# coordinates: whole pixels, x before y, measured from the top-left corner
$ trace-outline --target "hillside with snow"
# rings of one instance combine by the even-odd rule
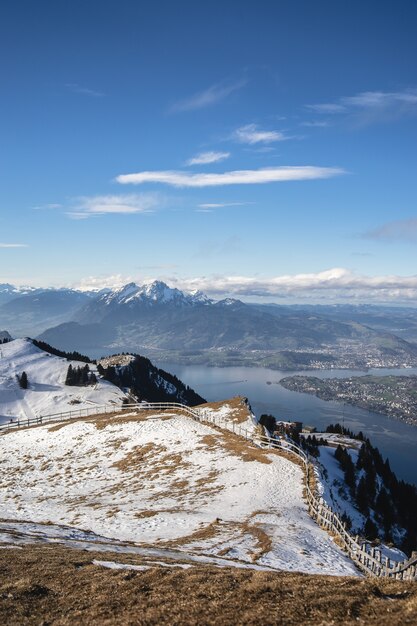
[[[80,367],[86,365],[77,361],[70,361],[65,358],[55,356],[36,347],[28,338],[11,341],[0,345],[0,423],[24,418],[28,418],[79,408],[85,408],[97,405],[109,405],[120,406],[126,397],[125,393],[115,385],[99,378],[94,386],[66,386],[65,382],[69,365]],[[19,384],[17,376],[21,376],[26,371],[29,385],[27,389],[22,389]],[[89,364],[89,370],[96,373],[97,369],[95,365]]]
[[[232,433],[196,421],[180,412],[165,412],[144,413],[95,417],[9,432],[1,437],[0,519],[30,521],[25,528],[62,541],[80,538],[85,532],[112,540],[112,549],[119,542],[134,542],[118,548],[122,551],[140,549],[142,554],[158,549],[160,556],[175,549],[178,559],[203,558],[208,562],[263,568],[338,575],[356,575],[356,568],[327,534],[310,518],[303,495],[303,471],[298,465],[271,450],[263,450]],[[205,409],[241,422],[244,418],[233,412],[237,408],[206,405]],[[11,475],[20,477],[14,485],[9,482]],[[36,524],[49,523],[41,529]]]

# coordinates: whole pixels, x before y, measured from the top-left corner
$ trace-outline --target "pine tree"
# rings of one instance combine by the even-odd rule
[[[68,368],[66,377],[65,384],[71,386],[75,384],[74,379],[74,371],[71,364],[70,364]]]
[[[366,538],[367,539],[372,541],[378,537],[378,530],[376,525],[372,520],[370,517],[368,517],[364,526],[364,531],[363,531]]]
[[[86,364],[81,370],[80,375],[81,373],[81,377],[80,384],[83,385],[88,385],[89,383],[89,366]]]
[[[18,378],[19,384],[22,389],[27,389],[28,387],[28,380],[27,375],[25,371],[23,371],[20,377],[18,375]]]
[[[368,514],[369,503],[367,489],[366,482],[364,477],[362,477],[359,482],[356,493],[356,500],[359,510],[364,514]]]

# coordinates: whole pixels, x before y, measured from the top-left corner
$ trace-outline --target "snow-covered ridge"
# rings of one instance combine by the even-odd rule
[[[181,291],[175,288],[170,287],[161,281],[155,281],[141,286],[133,282],[129,283],[118,289],[102,295],[98,301],[107,305],[133,305],[138,303],[145,304],[173,304],[182,306],[186,306],[200,304],[211,304],[213,301],[200,291],[195,291],[188,294]]]
[[[29,418],[61,411],[98,405],[109,404],[120,405],[126,396],[118,387],[109,382],[99,379],[94,386],[78,387],[64,385],[69,365],[76,367],[83,367],[85,363],[74,361],[52,355],[38,348],[28,339],[17,339],[0,345],[0,423],[21,418]],[[17,377],[26,372],[29,384],[27,389],[21,389]],[[89,364],[90,370],[96,373],[96,365]]]

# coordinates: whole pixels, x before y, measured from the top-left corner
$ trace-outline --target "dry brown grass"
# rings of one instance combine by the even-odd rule
[[[155,510],[145,510],[143,511],[142,511],[135,513],[135,517],[139,519],[147,518],[156,516],[157,514],[158,516],[159,511]]]
[[[0,623],[15,626],[53,625],[58,626],[92,626],[159,625],[222,626],[243,625],[328,626],[332,625],[357,626],[415,626],[417,607],[417,584],[369,579],[315,576],[284,572],[268,572],[196,566],[188,570],[154,567],[146,571],[110,570],[92,564],[92,559],[144,564],[147,560],[110,553],[92,553],[55,546],[29,546],[22,550],[0,550]]]
[[[201,404],[198,408],[206,409],[210,409],[213,411],[217,411],[225,406],[230,408],[231,412],[225,419],[232,422],[239,424],[244,423],[247,419],[251,417],[245,397],[238,396],[229,400],[209,403]]]
[[[255,461],[266,464],[270,464],[272,462],[268,455],[273,454],[274,450],[259,448],[247,440],[231,432],[216,428],[217,435],[203,435],[200,440],[206,449],[221,449],[225,452],[246,462],[251,462]]]
[[[112,466],[124,472],[139,468],[149,457],[159,451],[166,450],[164,446],[160,445],[158,446],[152,442],[139,446],[135,446],[120,460],[113,463]]]
[[[224,526],[219,519],[212,520],[212,522],[202,525],[202,527],[190,534],[172,540],[168,540],[164,542],[160,542],[159,545],[164,546],[175,547],[194,544],[195,542],[200,543],[203,541],[212,540],[224,531]]]

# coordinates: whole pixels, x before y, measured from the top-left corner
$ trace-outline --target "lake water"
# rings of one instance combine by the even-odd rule
[[[289,375],[310,375],[324,378],[356,376],[365,374],[357,371],[343,370],[325,370],[286,372],[262,368],[235,367],[221,368],[201,366],[186,366],[162,362],[159,366],[175,375],[209,401],[221,400],[240,395],[248,397],[255,414],[269,413],[282,420],[297,420],[323,431],[329,423],[344,422],[345,426],[356,432],[361,431],[370,438],[372,444],[379,448],[384,457],[388,457],[392,468],[399,478],[417,484],[417,427],[374,413],[337,402],[327,402],[310,395],[287,390],[276,383],[282,378]],[[410,369],[383,369],[369,370],[366,374],[383,375],[417,375],[417,368]]]

